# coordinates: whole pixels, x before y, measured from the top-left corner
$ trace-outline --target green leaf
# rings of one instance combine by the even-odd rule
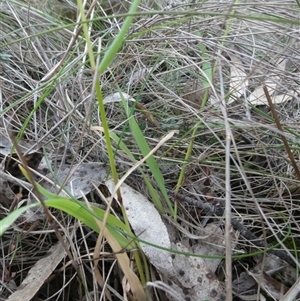
[[[120,49],[124,41],[125,37],[128,32],[133,19],[133,15],[131,14],[135,13],[138,7],[140,0],[136,0],[132,2],[128,15],[125,19],[125,20],[118,34],[109,47],[107,51],[106,51],[98,69],[98,73],[101,74],[107,69],[115,57],[115,56]]]
[[[99,233],[99,228],[97,224],[94,219],[94,217],[98,218],[99,220],[103,220],[106,211],[91,204],[91,209],[89,209],[85,203],[80,201],[76,202],[70,199],[57,196],[55,199],[50,199],[44,202],[47,206],[61,210],[71,215],[81,221],[95,231]],[[119,228],[125,230],[125,224],[114,216],[110,214],[107,221],[109,226],[114,226]]]
[[[22,214],[27,210],[31,208],[33,208],[37,206],[37,204],[30,204],[32,205],[25,206],[17,209],[12,212],[7,216],[1,220],[0,221],[0,237],[4,234],[7,229],[19,218],[21,214]]]
[[[132,115],[130,109],[121,92],[120,91],[120,95],[122,99],[122,104],[126,113],[131,131],[134,138],[141,152],[144,157],[149,154],[151,150],[145,138],[136,121]],[[165,185],[164,179],[157,163],[154,156],[152,154],[146,161],[149,168],[166,202],[172,215],[174,214],[174,210],[171,202],[168,196]],[[161,212],[162,204],[156,208],[162,213],[165,212]]]
[[[65,212],[79,220],[96,232],[99,233],[100,231],[99,227],[95,219],[96,218],[102,221],[105,214],[105,210],[92,205],[90,206],[90,210],[85,203],[80,201],[74,201],[70,199],[61,197],[56,197],[56,198],[45,201],[47,206],[61,210]],[[118,230],[124,230],[121,232],[126,232],[126,228],[125,224],[114,216],[109,213],[106,226],[122,247],[128,246],[128,241],[123,234]]]

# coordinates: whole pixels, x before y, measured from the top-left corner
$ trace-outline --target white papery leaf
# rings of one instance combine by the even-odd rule
[[[255,286],[256,282],[253,278],[254,277],[250,276],[248,272],[244,271],[237,277],[237,278],[233,280],[233,287],[236,293],[243,293],[248,291]]]
[[[175,254],[171,256],[170,252],[166,251],[141,243],[141,247],[149,260],[163,276],[167,278],[170,283],[172,282],[172,289],[176,291],[181,297],[189,297],[191,301],[195,301],[207,299],[214,301],[224,297],[225,298],[224,290],[211,269],[208,268],[205,261],[201,258],[195,257],[188,257],[183,255]],[[130,224],[136,235],[141,239],[156,245],[166,248],[174,248],[183,252],[193,252],[185,247],[180,243],[172,246],[167,229],[155,207],[145,196],[123,183],[121,186],[122,201]],[[112,179],[105,181],[105,183],[111,193],[115,191],[115,185]],[[170,279],[177,279],[179,285],[177,285]],[[176,300],[170,296],[169,296],[170,300]],[[217,229],[211,229],[214,231]]]
[[[266,84],[269,94],[271,95],[271,99],[273,104],[279,104],[283,103],[292,99],[292,98],[297,96],[297,92],[289,91],[288,92],[284,94],[280,94],[273,96],[272,95],[275,91],[276,85],[273,83],[268,83]],[[268,101],[265,95],[263,88],[263,86],[260,86],[250,94],[249,98],[249,102],[253,105],[257,106],[258,105],[269,105]]]
[[[143,68],[139,70],[138,70],[131,75],[129,80],[127,84],[129,86],[136,83],[137,82],[145,79],[147,75],[151,72],[152,68]]]
[[[136,235],[141,239],[158,246],[165,248],[171,248],[171,243],[167,229],[160,215],[152,203],[143,195],[124,183],[121,186],[122,201],[130,224]],[[174,269],[172,264],[172,260],[170,252],[156,248],[144,243],[139,243],[150,262],[164,275],[174,275]],[[111,193],[116,189],[113,180],[107,180],[105,183]]]
[[[10,139],[8,139],[0,130],[0,154],[4,156],[5,156],[11,155],[12,147],[13,149],[13,144]],[[28,142],[24,140],[22,140],[18,142],[18,145],[22,153],[26,153],[27,150],[31,147],[31,143]],[[37,150],[31,150],[30,154],[31,153],[35,152]],[[14,151],[13,153],[15,153]]]
[[[5,156],[9,155],[11,152],[11,150],[13,146],[10,140],[0,133],[0,154],[1,154]]]
[[[146,79],[147,76],[153,72],[158,68],[164,63],[164,60],[160,62],[152,67],[145,67],[138,70],[132,73],[128,82],[127,83],[128,86],[130,86],[136,83],[145,79]]]
[[[10,187],[9,182],[4,179],[0,177],[0,203],[11,204],[13,201],[15,197],[15,194]]]
[[[135,102],[136,100],[126,93],[122,92],[121,91],[121,95],[119,92],[115,92],[117,93],[110,94],[104,98],[103,103],[105,104],[117,102],[121,102],[123,97],[126,101],[131,101]]]
[[[227,102],[229,103],[242,96],[246,95],[247,87],[249,83],[244,67],[242,62],[238,56],[233,56],[231,57],[230,78],[230,91],[231,99]]]
[[[280,88],[277,84],[281,82],[280,76],[280,71],[284,72],[286,65],[287,60],[286,59],[282,59],[280,58],[277,62],[277,69],[278,69],[276,73],[271,73],[268,78],[264,83],[264,84],[255,89],[250,95],[249,94],[248,100],[251,104],[256,106],[259,105],[265,105],[269,106],[269,104],[263,89],[263,86],[266,86],[271,97],[272,103],[275,104],[279,104],[283,103],[292,99],[292,98],[297,96],[297,92],[291,91],[287,91],[284,93],[279,94],[277,90]]]
[[[248,101],[252,104],[256,106],[259,105],[268,105],[268,102],[265,96],[265,93],[263,89],[263,86],[260,86],[254,90],[249,96]]]
[[[208,236],[204,239],[198,240],[198,243],[194,246],[193,252],[197,254],[205,254],[213,256],[223,256],[225,253],[225,244],[224,235],[218,224],[208,224],[199,234]],[[214,259],[204,258],[203,260],[205,264],[211,271],[215,272],[220,263],[221,259]]]
[[[104,163],[91,162],[93,163],[81,163],[77,165],[73,165],[72,167],[65,165],[62,170],[55,172],[54,178],[51,173],[45,176],[59,186],[53,185],[45,180],[40,183],[43,187],[50,191],[54,193],[58,192],[60,186],[67,180],[63,188],[71,194],[75,198],[80,198],[94,190],[96,185],[97,188],[105,178],[107,174],[107,169]],[[59,195],[64,196],[68,196],[68,194],[61,189]]]
[[[283,103],[293,99],[293,98],[298,96],[300,92],[300,90],[294,92],[293,91],[289,91],[288,93],[276,95],[276,96],[271,97],[272,101],[272,103],[277,103],[275,104],[282,103]]]
[[[225,292],[223,287],[216,277],[214,273],[207,266],[203,259],[199,257],[186,256],[177,254],[173,256],[173,263],[175,270],[177,273],[177,278],[181,284],[183,288],[185,288],[186,294],[191,301],[206,300],[216,301],[219,300],[226,300]],[[178,250],[182,252],[190,253],[190,250],[181,243],[177,243],[174,247]]]

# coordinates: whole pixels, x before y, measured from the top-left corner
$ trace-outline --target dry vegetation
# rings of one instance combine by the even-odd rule
[[[140,128],[150,147],[154,147],[165,133],[171,130],[179,130],[177,134],[157,151],[156,158],[173,201],[178,203],[178,219],[181,226],[173,229],[174,241],[180,241],[195,249],[204,240],[191,238],[186,234],[201,235],[198,229],[216,223],[224,233],[224,210],[226,198],[226,166],[229,157],[232,218],[233,231],[236,237],[233,249],[232,273],[234,300],[243,300],[243,294],[261,298],[260,293],[270,300],[294,300],[283,298],[289,288],[298,283],[300,238],[299,171],[293,165],[299,166],[300,64],[300,6],[294,1],[243,1],[236,3],[197,0],[167,7],[162,4],[143,2],[121,49],[106,72],[100,75],[103,98],[120,90],[136,99],[136,106],[129,102]],[[94,96],[93,77],[85,47],[85,37],[81,30],[76,37],[76,6],[69,1],[47,1],[42,8],[34,2],[0,1],[0,66],[1,138],[8,137],[10,133],[21,136],[27,152],[34,154],[27,159],[41,176],[49,173],[50,166],[55,171],[80,162],[108,162],[106,146],[102,136],[91,130],[92,126],[100,125],[99,109]],[[98,267],[110,293],[103,296],[98,277],[94,272],[92,257],[98,235],[66,214],[53,210],[59,232],[67,237],[72,257],[79,264],[75,266],[68,256],[64,256],[49,277],[43,282],[33,300],[114,300],[125,300],[127,286],[122,282],[123,276],[109,245],[104,243]],[[47,255],[50,248],[57,243],[57,238],[51,226],[44,220],[24,223],[24,217],[15,222],[1,238],[1,300],[5,299],[20,286],[32,267]],[[90,25],[90,35],[95,55],[100,60],[122,25],[127,5],[121,8],[117,5],[111,6],[96,4]],[[124,111],[120,103],[112,102],[105,105],[110,130],[120,136],[136,159],[141,159],[141,152],[132,137]],[[265,95],[260,96],[264,103],[250,104],[247,100],[250,94],[264,84],[269,85],[271,80],[276,83],[276,91],[268,90],[274,100],[276,95],[284,95],[286,101],[269,106]],[[7,199],[1,205],[1,219],[7,215],[11,202],[4,188],[8,183],[14,194],[20,195],[20,185],[2,180],[1,199]],[[125,182],[136,190],[150,197],[140,173],[135,170]],[[238,98],[232,86],[234,67],[247,76],[239,84],[249,83]],[[121,150],[114,158],[121,177],[133,164]],[[153,284],[162,279],[168,285],[164,276],[153,267],[146,273]],[[168,300],[163,290],[147,289],[151,300]],[[225,283],[225,263],[221,260],[215,273],[220,283]],[[2,168],[17,178],[23,178],[15,165],[3,163]],[[104,204],[98,194],[91,192],[85,197],[91,202]],[[28,191],[23,187],[18,206],[28,199]],[[213,214],[203,209],[205,203],[220,209]],[[165,8],[164,12],[157,15],[148,12]],[[228,134],[231,139],[230,149],[225,150]],[[178,179],[182,169],[185,173],[181,183]],[[173,191],[179,187],[177,198],[173,198]],[[145,164],[143,170],[153,180]],[[127,291],[128,300],[134,300],[131,293]],[[112,19],[111,13],[122,13]],[[116,205],[117,217],[122,214]],[[103,184],[100,191],[107,193]],[[227,100],[226,110],[221,108]],[[188,148],[192,153],[186,157]],[[40,157],[44,158],[38,167]]]

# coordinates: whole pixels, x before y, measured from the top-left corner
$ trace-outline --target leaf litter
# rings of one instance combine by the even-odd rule
[[[189,253],[193,253],[193,249],[185,247],[181,242],[175,243],[171,241],[168,230],[163,220],[155,207],[145,196],[123,183],[121,186],[122,202],[131,226],[138,238],[151,244],[140,242],[141,247],[150,262],[154,265],[164,278],[173,279],[180,285],[173,286],[182,297],[188,297],[194,301],[201,299],[220,300],[225,300],[224,289],[214,274],[216,268],[219,264],[221,260],[209,260],[198,257],[188,256],[176,254],[170,254],[173,252],[164,249],[174,249],[181,252]],[[220,247],[218,240],[224,241],[220,228],[211,226],[208,227],[206,234],[210,232],[211,240],[214,244],[209,244],[209,247],[200,246],[194,250],[196,254],[207,254],[209,248],[209,255],[224,255],[224,248]],[[105,182],[111,193],[115,190],[115,185],[111,179]],[[157,248],[161,246],[164,250]]]
[[[16,195],[11,186],[18,184],[18,179],[22,179],[23,176],[19,168],[19,159],[17,153],[13,149],[13,145],[10,139],[5,136],[1,131],[0,134],[0,158],[1,162],[0,169],[0,197],[1,201],[4,201],[6,205],[11,205],[15,199]],[[26,151],[30,148],[29,143],[24,140],[20,140],[19,145],[20,149],[29,167],[35,170],[38,166],[42,158],[42,154],[38,151],[32,151],[29,153]],[[4,174],[8,174],[7,176]]]
[[[66,164],[61,166],[60,170],[53,173],[48,173],[45,177],[46,179],[42,180],[40,183],[43,187],[53,193],[58,193],[62,196],[67,196],[67,197],[71,195],[75,198],[79,199],[86,195],[95,189],[95,187],[99,187],[102,181],[106,178],[108,170],[105,164],[97,162],[91,162],[89,163],[83,163],[75,164],[71,166]]]
[[[213,208],[215,204],[207,203],[207,188],[213,199],[218,199],[221,207],[224,199],[223,159],[225,155],[224,148],[224,123],[217,108],[210,106],[199,110],[198,95],[190,100],[186,95],[193,92],[203,80],[199,67],[204,56],[212,63],[218,59],[218,51],[223,42],[224,24],[220,17],[211,19],[211,12],[228,11],[227,3],[193,3],[193,8],[208,16],[206,21],[197,16],[185,27],[186,20],[177,15],[180,24],[170,23],[170,15],[155,15],[153,28],[145,18],[131,31],[140,35],[137,44],[143,49],[132,47],[134,40],[125,41],[122,50],[110,67],[110,75],[99,75],[104,96],[112,96],[107,103],[110,130],[120,136],[134,155],[140,157],[139,151],[122,125],[126,119],[119,106],[110,106],[120,98],[114,83],[130,98],[136,99],[141,111],[134,113],[144,134],[151,143],[155,144],[158,133],[157,129],[171,116],[172,122],[168,129],[179,129],[182,137],[176,146],[165,144],[167,155],[162,151],[157,157],[165,172],[164,176],[170,189],[176,185],[178,173],[182,166],[189,140],[193,139],[195,143],[182,187],[183,193],[201,201]],[[284,271],[286,266],[291,268],[297,257],[292,242],[299,246],[296,221],[299,215],[298,201],[299,197],[298,184],[284,154],[277,136],[264,113],[268,106],[262,87],[267,85],[279,112],[287,111],[285,121],[294,148],[295,156],[298,156],[299,85],[297,80],[299,76],[298,31],[292,24],[278,24],[270,21],[232,18],[227,44],[234,44],[240,47],[238,52],[226,46],[226,51],[232,60],[228,72],[223,68],[222,73],[225,91],[230,94],[228,111],[235,135],[237,150],[232,149],[232,205],[234,217],[233,226],[238,219],[243,226],[237,246],[233,245],[233,249],[242,254],[266,248],[278,236],[268,233],[268,242],[263,241],[261,228],[269,229],[268,220],[276,221],[273,225],[280,240],[285,235],[286,220],[292,225],[292,240],[286,244],[290,261],[276,262],[272,269]],[[11,2],[3,1],[1,11],[8,20],[1,28],[4,43],[0,45],[0,70],[1,108],[5,123],[8,119],[16,129],[22,125],[32,109],[32,95],[39,97],[40,90],[35,90],[42,78],[49,91],[25,133],[32,139],[45,143],[50,152],[63,143],[66,148],[77,144],[83,118],[81,107],[86,99],[91,97],[88,89],[93,83],[90,72],[81,56],[69,58],[64,80],[49,84],[44,75],[58,63],[72,36],[72,32],[67,28],[53,33],[52,21],[25,7],[18,11]],[[190,238],[187,245],[185,234],[191,229],[188,223],[181,225],[185,230],[178,234],[175,240],[168,235],[167,245],[185,252],[205,255],[210,251],[216,255],[221,255],[223,251],[222,230],[222,216],[207,212],[184,201],[179,207],[179,215],[200,227],[200,221],[204,218],[209,222],[205,228],[216,235],[204,234],[209,244],[201,248],[201,239]],[[203,297],[197,295],[202,289],[196,277],[199,271],[198,266],[202,266],[201,273],[210,272],[218,276],[205,286],[207,297],[215,288],[222,295],[224,290],[218,285],[225,280],[216,270],[217,266],[223,268],[221,260],[202,259],[198,261],[192,256],[188,257],[176,254],[169,269],[181,272],[173,274],[172,280],[182,299],[187,298],[187,288],[194,301]],[[278,283],[270,290],[267,284],[272,282],[272,278],[281,279],[281,283],[292,290],[298,283],[295,277],[284,276],[280,278],[275,272],[264,276],[265,268],[254,261],[252,255],[251,264],[257,265],[257,270],[249,270],[245,278],[241,277],[246,260],[235,261],[236,279],[240,278],[247,282],[256,277],[257,271],[264,279],[264,291],[257,292],[259,286],[246,287],[261,295],[268,295],[274,299],[290,300],[297,296],[291,292],[282,298],[278,294]],[[50,172],[47,176],[55,185],[42,183],[56,193],[62,184],[70,192],[81,198],[94,188],[73,170],[81,165],[76,162],[75,166],[63,165],[54,177]],[[239,17],[259,14],[285,17],[288,10],[290,19],[294,22],[292,3],[276,5],[270,2],[259,5],[244,2],[235,7]],[[40,249],[51,249],[46,242],[53,239],[52,235],[44,236],[42,226],[38,235],[32,233],[31,240],[22,237],[21,245],[12,258],[6,248],[3,255],[17,271],[27,263],[19,259],[20,251],[25,252],[25,244],[32,246],[32,238],[38,241]],[[88,133],[84,133],[84,145],[91,145],[97,149],[94,154],[88,146],[79,156],[91,153],[94,162],[106,156],[105,146]],[[142,195],[146,195],[137,172],[127,182]],[[25,32],[28,25],[28,14],[36,29],[44,32],[34,36],[34,43],[28,43],[31,32]],[[219,80],[217,75],[210,92],[218,101],[221,93]],[[69,112],[61,110],[66,99],[74,109],[67,124],[63,119]],[[244,119],[245,106],[249,103],[261,111]],[[80,245],[84,235],[73,241],[79,253],[85,249],[87,257],[91,250]],[[1,181],[3,197],[7,193],[9,201],[14,196],[8,188],[10,183]],[[202,120],[201,129],[193,136],[188,135],[196,120]],[[111,32],[120,27],[120,19],[106,21]],[[150,253],[149,260],[162,277],[165,273]],[[115,164],[134,164],[120,153]],[[202,164],[210,171],[210,186],[202,185],[207,174]],[[190,3],[181,3],[179,10],[186,17],[183,10],[190,7]],[[102,175],[88,181],[97,185],[102,180]],[[193,106],[198,110],[191,110],[185,105],[187,101],[197,103]],[[101,293],[97,289],[89,288],[97,300]],[[243,287],[237,299],[242,301],[247,289]],[[78,44],[77,53],[85,53],[85,45]],[[7,153],[11,150],[4,139],[3,151]],[[99,120],[96,112],[91,112],[90,120]],[[146,37],[136,29],[146,29]],[[3,237],[4,243],[16,236]],[[160,226],[165,219],[154,219]],[[70,286],[71,293],[78,289],[77,281],[75,288]],[[66,269],[63,279],[71,277]],[[15,42],[16,31],[22,38]],[[94,279],[85,269],[88,280]],[[296,271],[290,268],[289,273],[294,276]],[[290,69],[288,61],[292,61],[294,67]],[[61,287],[67,287],[68,283],[61,282]],[[81,300],[88,299],[89,291]],[[124,291],[115,286],[117,293]],[[283,279],[291,279],[291,283],[286,283]],[[88,232],[87,240],[94,235]],[[24,56],[24,48],[30,50]],[[24,280],[22,270],[18,274]],[[221,225],[214,229],[211,224]],[[145,227],[140,226],[139,235]],[[103,34],[97,30],[95,36]],[[72,295],[69,300],[79,298]],[[22,235],[29,234],[23,229]],[[215,240],[216,248],[211,247]],[[157,262],[161,261],[159,252]],[[75,72],[80,69],[82,74]],[[150,212],[155,210],[152,205]],[[30,269],[29,264],[24,269]]]
[[[210,300],[226,300],[225,292],[224,288],[217,278],[214,273],[207,265],[202,258],[198,257],[188,256],[183,255],[175,254],[173,258],[173,264],[175,269],[177,273],[177,278],[181,284],[183,288],[187,289],[189,290],[185,290],[190,298],[194,301],[207,299]],[[190,249],[183,244],[179,242],[175,245],[177,250],[186,253],[190,253]]]
[[[162,220],[161,216],[155,208],[153,204],[149,202],[145,196],[124,183],[121,186],[122,202],[131,226],[137,237],[150,243],[167,249],[171,248],[171,243],[167,229]],[[173,269],[170,252],[156,248],[155,246],[151,246],[144,243],[140,242],[141,247],[150,261],[158,270],[164,274],[172,274]],[[115,187],[113,180],[109,180],[104,183],[112,193]]]

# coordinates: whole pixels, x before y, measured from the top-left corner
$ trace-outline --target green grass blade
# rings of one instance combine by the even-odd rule
[[[105,210],[99,208],[91,205],[91,208],[93,212],[88,208],[84,202],[79,201],[75,202],[70,199],[57,197],[57,198],[45,201],[46,205],[52,208],[58,209],[74,217],[82,222],[93,230],[99,234],[100,230],[95,218],[99,218],[102,222],[105,214]],[[116,239],[122,247],[129,246],[128,241],[117,229],[120,229],[126,232],[126,228],[125,224],[118,219],[114,215],[109,214],[107,221],[106,226],[111,233]]]
[[[98,68],[98,73],[101,74],[107,69],[113,60],[115,56],[121,47],[124,41],[124,39],[129,29],[133,19],[133,15],[131,14],[135,13],[138,7],[140,0],[134,0],[132,4],[122,27],[118,34],[106,52]]]
[[[36,206],[36,204],[30,204],[32,205],[25,206],[17,209],[12,212],[7,216],[1,220],[0,221],[0,237],[4,234],[7,229],[21,216],[25,211]]]
[[[105,213],[105,211],[95,206],[91,206],[92,211],[88,208],[84,202],[76,201],[78,202],[73,201],[73,200],[57,196],[56,198],[50,199],[45,201],[45,204],[49,207],[57,209],[62,211],[70,215],[79,220],[86,225],[96,232],[99,233],[100,230],[98,225],[95,220],[96,217],[100,220],[103,220]],[[112,234],[115,237],[122,247],[130,247],[130,245],[125,237],[121,232],[126,232],[126,228],[125,224],[114,216],[110,214],[108,217],[106,226]],[[34,208],[42,205],[39,203],[35,203],[17,209],[10,213],[7,217],[3,218],[0,222],[0,237],[4,234],[7,229],[23,214],[26,210]]]
[[[121,92],[119,97],[123,98],[122,101],[123,106],[126,113],[131,131],[134,138],[143,156],[145,156],[150,153],[151,150],[145,138],[136,121],[132,115],[129,107]],[[151,155],[146,161],[149,168],[162,194],[167,204],[171,214],[174,215],[174,210],[171,202],[168,196],[165,185],[164,179],[157,163],[153,155]],[[156,209],[160,210],[164,207],[161,205]],[[159,213],[164,213],[164,211],[162,212]]]

